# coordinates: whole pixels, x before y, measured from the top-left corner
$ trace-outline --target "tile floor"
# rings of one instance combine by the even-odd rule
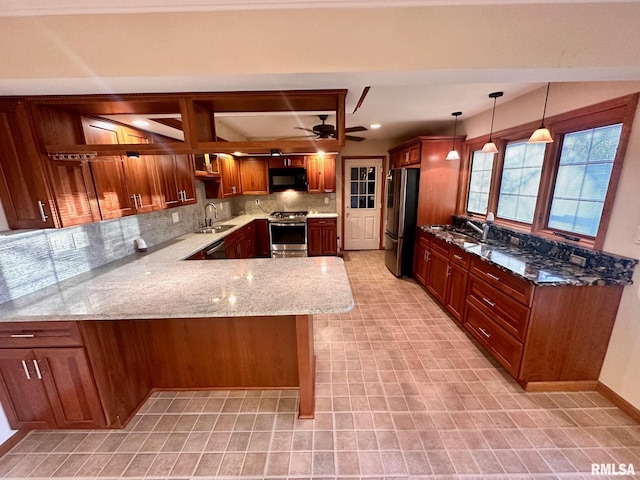
[[[1,478],[127,478],[168,479],[207,478],[393,478],[592,479],[591,463],[633,464],[640,477],[640,427],[597,393],[525,394],[415,282],[396,279],[385,269],[381,252],[350,252],[345,258],[357,305],[349,314],[319,316],[315,318],[317,365],[317,412],[315,420],[297,420],[297,391],[159,392],[149,399],[126,429],[110,431],[34,431],[0,460]]]

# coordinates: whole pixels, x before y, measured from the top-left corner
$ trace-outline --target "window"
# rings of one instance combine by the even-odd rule
[[[523,141],[506,144],[497,213],[497,217],[530,224],[533,220],[540,181],[541,172],[545,151],[545,144],[529,144]]]
[[[467,205],[467,211],[473,213],[486,214],[487,210],[493,165],[494,154],[486,153],[477,150],[472,153],[471,167],[468,198]]]
[[[602,248],[629,135],[636,109],[639,95],[634,94],[546,119],[545,123],[552,132],[554,144],[529,144],[522,138],[527,138],[535,127],[528,125],[493,133],[493,139],[498,145],[499,153],[495,155],[495,169],[493,154],[483,154],[476,148],[484,142],[482,138],[469,140],[466,145],[471,153],[467,160],[467,190],[462,192],[459,206],[471,214],[486,215],[489,210],[496,213],[496,223],[546,236],[560,236],[562,240],[579,241],[581,245]]]
[[[608,126],[569,133],[564,136],[549,218],[548,225],[550,228],[596,237],[607,191],[622,130],[622,124]]]

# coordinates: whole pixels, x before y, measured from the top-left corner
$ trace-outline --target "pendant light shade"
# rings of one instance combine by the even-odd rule
[[[496,102],[497,98],[503,96],[503,92],[492,92],[487,96],[494,99],[494,102],[492,114],[492,119],[491,123],[490,134],[488,142],[484,145],[482,149],[482,153],[498,153],[497,147],[492,140],[492,133],[494,121]]]
[[[461,112],[453,112],[451,115],[455,117],[454,127],[454,131],[452,144],[452,148],[449,152],[446,157],[446,160],[460,160],[460,157],[459,153],[455,150],[455,140],[457,128],[457,118],[463,113]]]
[[[547,104],[550,86],[550,82],[549,81],[547,88],[541,124],[539,128],[533,132],[527,143],[552,143],[553,139],[551,136],[550,132],[544,125],[544,120],[546,113]]]

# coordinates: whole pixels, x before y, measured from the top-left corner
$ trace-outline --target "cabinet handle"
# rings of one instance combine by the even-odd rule
[[[447,265],[447,269],[446,276],[450,276],[450,267],[451,269],[450,265]]]
[[[11,334],[10,337],[13,338],[34,338],[35,336],[35,334]]]
[[[38,379],[42,379],[42,374],[39,367],[38,362],[38,361],[34,359],[33,362],[33,363],[35,367]]]
[[[496,304],[485,297],[482,297],[482,300],[486,303],[492,307],[495,307]]]
[[[42,221],[45,223],[47,222],[48,216],[46,215],[44,207],[45,205],[42,201],[38,201],[37,203],[38,205]]]
[[[499,277],[492,274],[488,272],[484,272],[485,274],[486,275],[496,281],[500,281],[500,279]]]
[[[141,209],[143,207],[143,203],[141,194],[138,194],[139,204]]]
[[[135,194],[131,195],[132,199],[133,197],[134,204],[134,208],[137,209],[138,209],[137,198]]]
[[[480,332],[487,338],[490,338],[491,336],[491,334],[486,331],[486,330],[481,327],[479,327]]]
[[[23,360],[21,361],[25,372],[26,378],[30,380],[31,378],[27,365],[25,360]]]
[[[463,260],[463,257],[459,255],[455,254],[453,255],[455,259],[462,260]]]

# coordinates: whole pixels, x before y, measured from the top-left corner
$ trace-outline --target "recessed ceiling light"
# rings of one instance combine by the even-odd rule
[[[149,122],[142,120],[135,120],[131,123],[137,126],[144,127],[149,126]]]
[[[372,129],[379,129],[381,126],[381,124],[377,123],[373,123],[375,124],[371,124],[370,127]]]

